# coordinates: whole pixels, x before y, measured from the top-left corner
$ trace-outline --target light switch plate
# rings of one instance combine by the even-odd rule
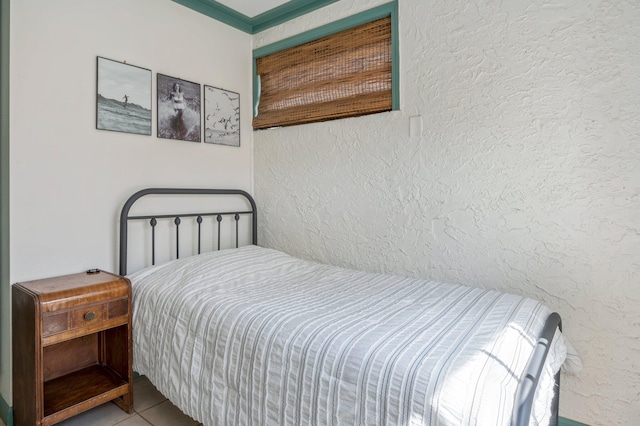
[[[413,116],[409,117],[409,125],[410,137],[418,137],[422,135],[422,118],[419,114],[418,116]]]

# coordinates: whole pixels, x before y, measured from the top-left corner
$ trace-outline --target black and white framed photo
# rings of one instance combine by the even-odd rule
[[[96,129],[147,135],[151,135],[152,74],[150,70],[124,63],[119,62],[101,57],[97,57],[97,90]]]
[[[234,92],[205,85],[204,88],[204,104],[205,124],[204,141],[209,143],[240,147],[240,95]]]
[[[157,135],[160,138],[173,139],[197,142],[201,142],[201,132],[200,115],[201,105],[200,84],[161,74],[157,74],[157,108],[158,112]]]

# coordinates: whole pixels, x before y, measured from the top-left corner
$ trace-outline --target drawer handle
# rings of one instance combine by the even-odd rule
[[[85,321],[90,321],[94,319],[95,317],[95,313],[92,311],[85,313],[84,317]]]

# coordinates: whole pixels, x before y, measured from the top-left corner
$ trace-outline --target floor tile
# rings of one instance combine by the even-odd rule
[[[139,414],[136,414],[126,420],[117,424],[116,426],[150,426],[150,423],[149,423],[142,418]]]
[[[168,400],[161,403],[139,413],[145,420],[155,426],[174,426],[178,425],[183,426],[196,426],[198,423],[183,413]]]
[[[140,376],[134,380],[134,410],[137,412],[141,412],[166,400],[166,399],[145,376]]]
[[[68,419],[58,424],[60,426],[84,426],[88,425],[95,426],[113,426],[133,416],[125,412],[113,403],[109,402],[101,405],[90,410]]]

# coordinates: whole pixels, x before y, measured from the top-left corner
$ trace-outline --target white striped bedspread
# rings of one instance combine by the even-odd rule
[[[249,246],[180,259],[129,275],[133,289],[133,332],[134,370],[145,376],[182,411],[206,425],[509,425],[517,384],[549,311],[535,300],[489,290],[388,275],[361,272],[301,260],[275,250]],[[550,362],[545,368],[531,424],[548,424],[554,376],[567,353],[560,339],[555,339]]]

